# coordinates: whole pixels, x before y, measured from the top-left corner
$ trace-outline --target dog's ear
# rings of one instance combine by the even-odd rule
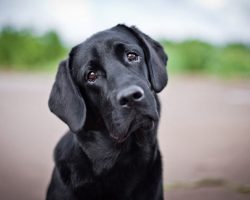
[[[84,100],[81,95],[79,89],[74,82],[71,75],[69,65],[69,61],[65,60],[60,63],[54,84],[50,95],[48,104],[51,111],[56,115],[69,126],[70,130],[74,132],[79,132],[83,127],[85,122],[86,114],[86,106]]]
[[[146,55],[146,60],[148,67],[150,81],[155,92],[160,92],[166,85],[168,81],[168,77],[166,67],[168,58],[163,49],[161,45],[156,41],[151,38],[147,35],[143,33],[135,27],[133,26],[132,25],[131,29],[139,41],[140,41]]]

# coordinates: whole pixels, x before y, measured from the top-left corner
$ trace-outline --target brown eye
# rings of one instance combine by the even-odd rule
[[[87,81],[91,82],[95,82],[95,81],[98,77],[97,73],[93,71],[90,71],[87,75]]]
[[[134,62],[139,60],[139,57],[136,53],[130,52],[128,54],[127,52],[127,57],[129,62]]]

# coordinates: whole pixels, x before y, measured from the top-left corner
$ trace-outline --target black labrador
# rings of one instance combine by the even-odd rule
[[[124,25],[118,25],[110,29],[98,33],[72,49],[67,60],[61,62],[56,77],[49,99],[49,109],[70,127],[70,131],[64,135],[57,145],[54,152],[55,167],[47,193],[47,200],[163,200],[162,164],[157,137],[157,128],[159,119],[160,105],[157,95],[167,84],[167,74],[166,69],[167,57],[161,45],[134,27],[128,27]]]

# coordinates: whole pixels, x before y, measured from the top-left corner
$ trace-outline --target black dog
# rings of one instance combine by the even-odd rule
[[[159,119],[160,105],[156,93],[160,92],[167,84],[167,76],[166,69],[167,57],[160,44],[134,27],[128,27],[124,25],[118,25],[108,30],[97,33],[79,45],[73,48],[67,60],[61,62],[50,96],[49,105],[50,110],[67,124],[71,130],[59,141],[54,153],[55,166],[47,194],[47,200],[159,200],[163,199],[162,166],[157,137],[157,128]]]

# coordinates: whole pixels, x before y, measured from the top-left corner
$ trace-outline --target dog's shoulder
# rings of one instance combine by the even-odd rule
[[[72,133],[69,130],[68,132],[63,135],[63,136],[59,141],[56,146],[54,150],[54,159],[56,162],[62,160],[68,160],[66,159],[70,158],[70,152],[71,154],[73,150],[74,152],[75,146],[74,137]]]
[[[88,158],[87,157],[83,152],[77,141],[76,137],[73,133],[69,131],[61,138],[56,147],[54,151],[54,153],[55,167],[59,174],[59,178],[67,185],[70,185],[75,188],[79,187],[85,183],[90,182],[91,170],[91,165]]]

